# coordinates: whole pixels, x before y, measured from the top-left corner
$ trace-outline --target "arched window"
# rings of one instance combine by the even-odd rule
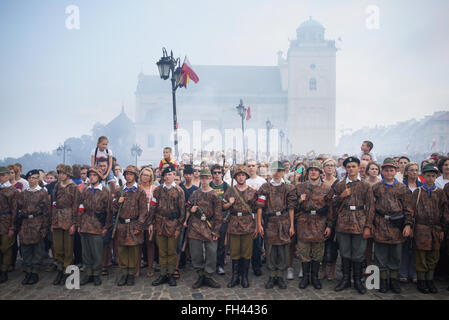
[[[316,79],[315,78],[311,78],[309,81],[309,90],[312,91],[316,91],[317,89]]]

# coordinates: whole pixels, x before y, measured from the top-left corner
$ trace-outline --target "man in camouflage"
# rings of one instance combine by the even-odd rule
[[[327,196],[331,188],[322,182],[320,176],[323,172],[321,161],[313,161],[307,169],[306,174],[307,181],[297,184],[296,189],[298,197],[297,232],[298,243],[297,246],[300,259],[302,262],[303,278],[299,285],[299,289],[305,289],[309,285],[311,276],[311,281],[315,289],[321,289],[322,286],[318,277],[319,267],[324,255],[324,245],[325,241],[330,235],[330,229],[327,230],[329,213],[331,209],[330,200]]]
[[[289,250],[289,245],[294,234],[294,208],[297,201],[297,197],[294,185],[285,183],[283,179],[285,169],[280,160],[272,163],[270,167],[273,173],[271,181],[266,183],[261,186],[257,193],[258,197],[256,204],[257,208],[257,221],[258,231],[265,241],[267,258],[267,266],[270,271],[270,275],[265,287],[267,289],[272,289],[276,283],[282,289],[286,289],[287,286],[284,279],[284,273],[288,266]],[[265,208],[264,222],[262,225],[262,212]]]

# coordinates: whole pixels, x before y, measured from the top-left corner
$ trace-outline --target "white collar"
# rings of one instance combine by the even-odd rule
[[[138,185],[136,181],[131,188],[128,189],[130,189],[134,188],[137,189],[138,187]],[[124,188],[128,188],[126,183],[125,182]]]
[[[30,187],[27,189],[25,190],[32,192],[36,192],[41,190],[42,188],[38,185],[37,184],[36,188],[32,189]]]
[[[101,183],[99,184],[95,187],[93,188],[92,185],[89,185],[89,187],[87,187],[91,189],[97,189],[101,191],[103,188],[102,184]]]
[[[281,177],[280,183],[275,183],[274,179],[271,179],[270,182],[273,186],[279,186],[283,184],[284,183],[285,183],[284,179],[282,178]]]
[[[167,189],[172,189],[170,188],[176,187],[176,183],[174,182],[170,185],[168,187],[164,181],[163,187]]]
[[[4,188],[12,186],[10,185],[12,184],[8,181],[2,184],[0,184],[0,188]]]
[[[349,175],[346,179],[346,184],[350,183],[351,182],[361,181],[361,178],[359,173],[357,177],[354,181],[352,181],[349,179]]]

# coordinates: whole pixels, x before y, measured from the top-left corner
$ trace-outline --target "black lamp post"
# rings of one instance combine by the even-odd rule
[[[269,161],[269,152],[270,154],[269,147],[269,141],[270,137],[269,137],[271,126],[271,121],[269,120],[266,121],[267,137],[267,143],[266,141],[267,149],[267,161]]]
[[[72,150],[70,146],[64,142],[64,144],[59,146],[57,149],[57,155],[59,156],[63,155],[63,162],[65,165],[66,159],[66,155],[69,157],[72,151]]]
[[[284,154],[283,146],[285,134],[284,133],[281,129],[280,132],[280,136],[281,144],[280,151],[282,158]]]
[[[237,106],[236,107],[238,113],[241,118],[242,128],[242,134],[243,152],[245,162],[247,159],[247,154],[245,146],[245,141],[244,132],[245,134],[244,127],[244,120],[246,115],[247,109],[248,108],[244,107],[242,99],[240,99],[240,104]]]
[[[142,149],[136,144],[134,144],[131,149],[131,153],[135,158],[135,165],[137,168],[137,158],[141,156],[142,152]]]
[[[163,54],[160,60],[155,64],[157,64],[160,76],[164,80],[168,80],[171,74],[172,90],[173,112],[174,143],[175,149],[175,154],[176,160],[179,160],[178,147],[178,136],[177,132],[178,126],[177,120],[176,105],[176,88],[184,86],[182,74],[182,71],[180,67],[180,59],[178,58],[174,59],[172,50],[169,57],[165,48],[162,48]]]

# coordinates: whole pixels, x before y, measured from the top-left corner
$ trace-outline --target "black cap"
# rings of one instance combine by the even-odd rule
[[[184,166],[183,174],[192,174],[194,173],[192,165],[188,164]]]
[[[175,167],[171,165],[167,167],[162,171],[161,176],[162,177],[166,176],[164,175],[170,172],[174,172],[177,170],[174,168]]]
[[[25,178],[27,181],[29,177],[36,174],[39,175],[40,175],[40,174],[39,170],[35,169],[32,170],[31,170],[26,174]]]
[[[343,163],[343,166],[346,167],[348,163],[353,162],[357,163],[358,165],[360,164],[360,160],[356,157],[348,157],[348,159],[347,157]]]

